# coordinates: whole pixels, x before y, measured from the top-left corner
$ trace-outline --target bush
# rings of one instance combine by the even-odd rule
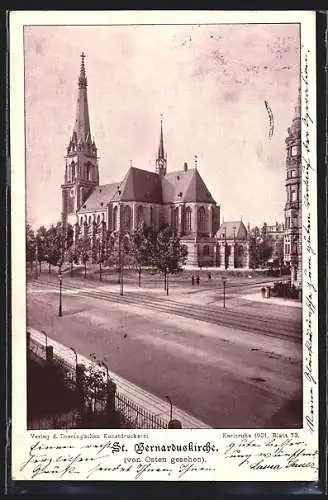
[[[291,283],[276,282],[273,287],[271,291],[272,296],[289,298],[296,299],[299,297],[299,292],[295,286],[290,284]]]

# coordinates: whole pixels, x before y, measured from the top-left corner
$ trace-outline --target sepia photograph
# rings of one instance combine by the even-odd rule
[[[178,25],[24,26],[25,173],[26,177],[27,429],[295,429],[303,427],[302,282],[301,45],[299,24],[219,24]]]

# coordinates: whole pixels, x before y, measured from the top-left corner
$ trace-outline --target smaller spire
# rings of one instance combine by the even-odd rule
[[[157,157],[156,160],[156,173],[166,176],[167,156],[164,150],[163,129],[163,114],[161,114],[160,131],[160,138]]]
[[[158,151],[158,159],[164,159],[165,157],[164,149],[163,132],[163,114],[161,114],[160,127],[160,139]]]

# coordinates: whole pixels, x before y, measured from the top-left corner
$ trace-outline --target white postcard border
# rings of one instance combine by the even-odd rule
[[[272,12],[199,12],[195,11],[121,12],[29,12],[10,13],[10,124],[12,212],[11,216],[12,274],[12,480],[137,480],[266,481],[314,481],[318,479],[318,298],[316,184],[316,58],[315,13],[302,11]],[[23,25],[90,24],[170,24],[239,23],[301,23],[302,123],[302,165],[306,184],[303,180],[303,299],[304,429],[283,432],[281,437],[274,438],[271,430],[163,430],[105,431],[86,430],[27,432],[26,427],[26,339],[25,221],[24,69],[23,44]],[[54,461],[64,454],[64,446],[73,445],[69,452],[78,457],[60,477],[54,469],[47,474],[35,473],[31,464],[31,449],[40,449],[46,458],[52,457]],[[272,454],[278,444],[282,452],[268,462],[272,467],[255,467],[259,457],[254,453]],[[91,472],[95,455],[103,445],[106,454],[102,469]],[[231,450],[239,448],[249,458],[243,462],[241,456],[234,457]],[[200,461],[170,462],[183,457],[200,458]],[[301,466],[288,466],[293,452]],[[147,446],[164,447],[162,451],[143,448]],[[152,459],[166,458],[167,462],[151,461]],[[140,464],[147,466],[145,470],[140,469]],[[277,438],[276,444],[268,444]]]

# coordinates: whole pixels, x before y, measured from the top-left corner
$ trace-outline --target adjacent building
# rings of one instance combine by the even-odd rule
[[[291,126],[288,129],[288,135],[286,139],[286,147],[287,151],[286,160],[286,179],[285,183],[286,191],[285,218],[284,247],[284,260],[286,264],[290,266],[291,274],[291,282],[298,288],[302,288],[302,178],[301,155],[301,95],[299,90],[298,100]]]
[[[272,262],[277,262],[281,263],[283,259],[284,251],[284,242],[285,228],[283,223],[276,222],[275,224],[271,225],[264,223],[261,231],[263,240],[267,241],[269,245],[270,245],[272,249],[272,253],[271,258],[268,260]]]
[[[217,243],[216,260],[215,265],[221,267],[219,268],[228,269],[249,268],[249,237],[247,229],[242,221],[231,221],[227,222],[223,222],[216,235],[217,239]]]

